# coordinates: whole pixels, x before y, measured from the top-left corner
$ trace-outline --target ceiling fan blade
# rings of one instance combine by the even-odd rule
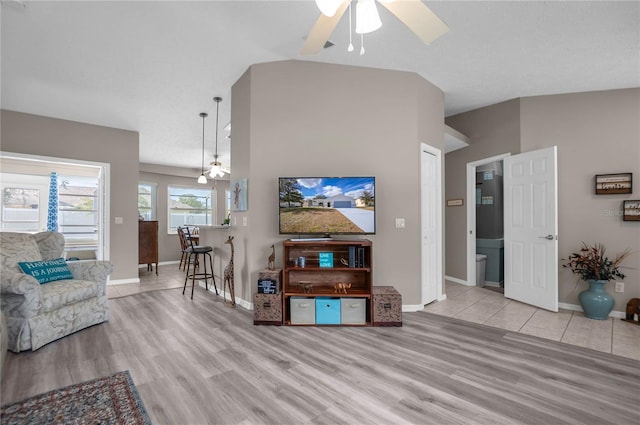
[[[350,0],[345,0],[338,8],[335,14],[331,17],[321,14],[308,35],[300,52],[303,55],[307,55],[318,54],[322,49],[349,5]]]
[[[437,16],[420,0],[398,0],[391,2],[386,2],[383,0],[378,3],[387,9],[415,33],[425,44],[430,44],[438,38],[449,31],[449,27]]]

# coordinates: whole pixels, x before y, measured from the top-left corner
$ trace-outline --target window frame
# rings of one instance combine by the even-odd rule
[[[177,234],[177,227],[185,225],[190,226],[209,226],[214,224],[216,203],[215,190],[211,188],[205,188],[193,186],[177,185],[173,185],[169,184],[167,187],[167,234]],[[193,191],[194,193],[207,191],[209,194],[208,198],[210,203],[208,209],[205,205],[204,211],[205,218],[204,223],[197,222],[194,220],[190,223],[188,218],[182,223],[177,224],[174,228],[172,225],[173,217],[171,212],[176,210],[187,211],[187,209],[176,209],[171,207],[172,203],[172,197],[192,195],[187,193],[189,191]],[[172,190],[185,193],[179,194],[172,193]],[[207,199],[206,195],[204,198]]]
[[[150,221],[156,221],[158,216],[157,211],[157,197],[158,185],[156,182],[140,181],[138,183],[138,197],[137,208],[139,216],[145,217],[143,219]],[[151,213],[147,216],[141,213],[140,196],[143,195],[148,195],[141,192],[141,186],[148,186],[150,189],[149,197],[150,207],[147,208]]]

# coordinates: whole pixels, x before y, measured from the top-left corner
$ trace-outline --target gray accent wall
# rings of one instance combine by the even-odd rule
[[[445,155],[445,199],[465,199],[464,206],[446,207],[445,212],[446,256],[445,275],[466,281],[467,275],[467,269],[466,246],[467,236],[466,232],[467,208],[475,208],[475,199],[467,200],[466,175],[466,169],[467,163],[476,161],[506,153],[516,154],[520,152],[520,100],[516,99],[446,118],[446,124],[466,135],[469,139],[469,146],[449,153]]]
[[[521,98],[446,118],[446,123],[470,137],[470,147],[446,154],[446,178],[445,189],[447,198],[466,198],[466,163],[500,154],[525,152],[558,145],[559,261],[579,249],[582,241],[588,243],[603,242],[611,257],[629,247],[637,252],[625,262],[623,271],[626,275],[624,293],[614,293],[613,283],[607,286],[607,290],[616,299],[615,310],[623,311],[629,298],[640,297],[640,224],[636,222],[624,222],[621,217],[623,200],[640,199],[640,88]],[[446,208],[446,274],[466,281],[466,208],[474,203],[469,200],[464,207]],[[594,195],[595,174],[633,172],[633,193],[628,195]],[[578,304],[577,294],[587,286],[565,268],[559,268],[559,299],[561,303]]]
[[[1,110],[1,150],[7,152],[108,163],[110,164],[110,259],[114,266],[110,279],[115,280],[138,279],[138,229],[137,196],[139,145],[139,134],[135,132],[22,113],[13,111]],[[123,224],[114,224],[114,217],[123,217]]]
[[[444,128],[443,95],[439,89],[416,74],[411,73],[301,61],[284,61],[251,66],[232,88],[232,106],[231,117],[233,132],[231,145],[232,179],[248,178],[248,211],[233,214],[230,234],[235,237],[235,287],[237,296],[249,301],[256,289],[258,272],[266,267],[271,244],[276,244],[276,265],[282,265],[282,241],[290,236],[278,235],[278,176],[376,176],[377,235],[368,236],[373,242],[373,280],[375,285],[393,285],[402,293],[404,305],[418,305],[421,299],[420,218],[420,142],[443,149]],[[394,228],[394,218],[404,218],[407,226],[403,229]]]

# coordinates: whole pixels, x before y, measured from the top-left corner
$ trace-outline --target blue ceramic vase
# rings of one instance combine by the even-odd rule
[[[590,280],[586,280],[590,287],[586,290],[581,292],[578,297],[585,316],[592,319],[601,320],[606,320],[609,314],[612,310],[615,302],[612,296],[607,293],[605,286],[608,280]]]

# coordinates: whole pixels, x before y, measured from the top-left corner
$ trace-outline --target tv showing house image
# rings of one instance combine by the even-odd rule
[[[279,177],[279,234],[315,235],[375,234],[375,177]]]

